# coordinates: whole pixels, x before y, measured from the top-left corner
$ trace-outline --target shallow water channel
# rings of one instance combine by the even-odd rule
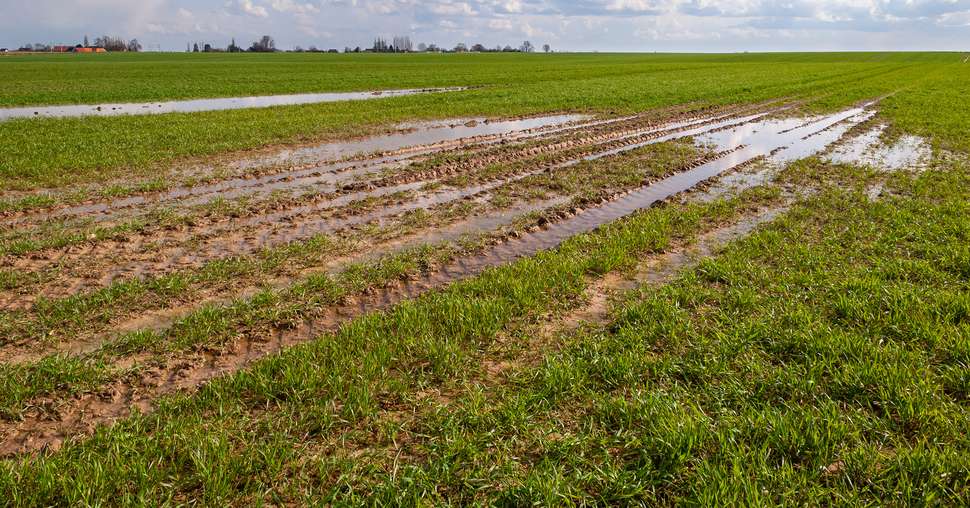
[[[453,87],[360,92],[318,93],[203,99],[139,103],[115,103],[79,105],[32,106],[26,107],[0,108],[0,121],[19,118],[104,116],[182,113],[253,108],[347,101],[356,101],[405,96],[420,94],[459,91],[467,89],[462,87]]]

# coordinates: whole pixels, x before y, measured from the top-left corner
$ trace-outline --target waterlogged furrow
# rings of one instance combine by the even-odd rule
[[[34,297],[43,295],[51,297],[75,292],[83,288],[104,286],[119,278],[164,273],[173,269],[195,266],[207,260],[248,253],[339,228],[362,224],[409,211],[472,197],[542,171],[568,167],[580,159],[617,154],[647,145],[724,127],[757,118],[753,116],[723,120],[729,114],[686,119],[670,126],[639,128],[584,139],[582,143],[596,143],[556,157],[543,159],[537,169],[516,174],[514,168],[512,176],[463,188],[417,193],[413,199],[396,204],[387,202],[382,209],[361,214],[352,211],[351,216],[316,218],[321,212],[348,207],[355,203],[420,189],[447,175],[444,171],[431,180],[420,180],[402,184],[381,186],[374,189],[339,194],[331,199],[325,196],[310,203],[251,217],[217,222],[208,225],[203,221],[174,229],[152,230],[118,241],[109,241],[13,260],[12,266],[22,272],[38,272],[56,266],[64,273],[54,291],[35,293]],[[18,302],[22,308],[33,300],[22,295],[6,297],[8,307]],[[85,281],[71,280],[71,272],[84,274]],[[108,271],[98,275],[98,270],[85,267],[105,265]]]
[[[109,398],[86,397],[64,404],[57,423],[30,418],[7,429],[5,447],[8,452],[16,452],[59,440],[79,428],[123,416],[134,406],[147,411],[158,396],[178,390],[191,388],[217,376],[238,370],[265,355],[308,340],[326,331],[334,330],[349,319],[372,311],[386,308],[429,291],[481,273],[486,269],[557,246],[572,236],[590,231],[695,187],[726,172],[757,160],[782,154],[793,146],[820,151],[838,138],[841,124],[849,125],[864,118],[862,107],[832,115],[818,121],[779,130],[783,126],[766,119],[761,126],[771,135],[754,133],[748,141],[755,143],[736,146],[714,159],[623,195],[596,207],[581,211],[537,230],[502,243],[476,256],[458,258],[436,270],[334,306],[302,312],[295,327],[274,328],[272,337],[269,341],[244,334],[230,350],[209,356],[202,362],[189,362],[176,358],[149,373],[150,378],[132,383],[130,379],[114,385]]]
[[[142,103],[125,103],[78,105],[39,106],[0,108],[0,121],[44,117],[69,118],[73,117],[98,116],[140,115],[213,111],[333,102],[369,100],[429,93],[456,92],[468,89],[464,87],[448,87],[446,88],[434,88],[353,92],[317,93],[203,99]]]
[[[69,216],[83,216],[105,221],[118,216],[126,209],[143,205],[157,207],[173,202],[180,207],[201,204],[216,199],[230,199],[255,194],[262,194],[320,183],[333,183],[365,174],[365,169],[394,166],[415,157],[469,145],[486,145],[529,137],[539,137],[563,131],[571,127],[589,128],[632,118],[584,122],[581,115],[555,115],[528,119],[489,122],[476,120],[464,125],[449,125],[436,122],[416,127],[408,131],[373,137],[358,141],[331,143],[299,150],[288,149],[271,156],[244,159],[230,163],[229,167],[243,174],[208,183],[181,186],[158,193],[144,193],[132,196],[29,212],[14,213],[0,223],[4,227]]]
[[[377,168],[387,169],[447,153],[470,155],[512,143],[537,142],[549,139],[585,136],[588,143],[616,137],[627,137],[661,129],[676,129],[768,107],[775,102],[722,109],[713,113],[689,112],[675,115],[681,119],[658,121],[651,115],[638,115],[589,121],[583,115],[558,115],[499,121],[476,119],[464,123],[432,122],[416,125],[405,131],[348,142],[331,143],[300,149],[286,149],[273,155],[243,159],[229,163],[230,174],[242,172],[240,176],[233,176],[210,183],[177,187],[160,193],[142,193],[127,197],[27,212],[10,212],[0,223],[1,228],[72,216],[104,221],[130,215],[126,210],[133,207],[187,206],[204,204],[217,199],[225,200],[304,188],[319,184],[336,183],[366,175]],[[469,157],[467,169],[481,166],[487,159]],[[500,152],[498,158],[488,163],[512,159]],[[211,167],[206,173],[212,175]]]

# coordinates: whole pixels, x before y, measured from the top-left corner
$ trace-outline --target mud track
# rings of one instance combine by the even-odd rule
[[[0,268],[34,274],[53,274],[45,284],[0,291],[0,308],[27,309],[39,298],[61,298],[107,286],[119,280],[159,276],[175,271],[195,268],[215,260],[244,255],[360,225],[371,224],[417,210],[424,210],[465,200],[486,200],[491,191],[539,174],[565,170],[581,161],[615,155],[651,144],[721,129],[762,117],[763,113],[748,114],[744,109],[704,115],[687,115],[674,122],[663,123],[638,117],[557,127],[550,132],[511,132],[499,142],[474,143],[459,150],[434,152],[437,159],[397,159],[386,155],[358,162],[337,161],[336,168],[305,170],[257,178],[253,182],[233,180],[196,189],[179,189],[156,197],[151,203],[166,202],[186,214],[174,224],[148,224],[134,232],[98,239],[87,228],[89,223],[141,218],[157,208],[142,196],[61,210],[57,214],[76,214],[84,226],[69,232],[90,239],[61,247],[0,256]],[[249,201],[226,216],[191,209],[203,200],[252,198],[252,192],[273,193],[285,188],[301,190],[301,195],[253,203]],[[13,219],[18,235],[30,236],[51,218],[32,223],[21,217]]]
[[[584,210],[572,210],[475,255],[459,258],[435,271],[346,300],[339,304],[305,313],[296,327],[270,327],[268,333],[246,333],[230,344],[209,351],[196,350],[173,355],[132,372],[95,391],[68,398],[44,397],[32,401],[22,420],[0,423],[0,453],[8,455],[58,446],[64,439],[87,433],[97,425],[123,417],[135,409],[148,412],[159,397],[181,391],[190,391],[214,378],[242,369],[257,359],[338,329],[343,323],[363,314],[383,309],[514,260],[557,246],[572,236],[586,232],[699,187],[727,173],[766,158],[783,158],[806,152],[819,153],[870,114],[862,107],[815,119],[770,120],[761,113],[724,115],[720,114],[686,120],[682,126],[629,125],[630,118],[615,123],[627,126],[604,138],[583,135],[580,152],[539,167],[527,157],[535,154],[512,155],[527,163],[509,173],[466,187],[426,192],[411,200],[365,213],[320,220],[314,208],[300,227],[312,228],[305,224],[322,225],[323,230],[335,227],[333,220],[375,220],[382,214],[400,213],[401,207],[414,203],[445,202],[473,196],[544,171],[567,171],[580,161],[611,157],[650,143],[695,135],[700,141],[716,145],[716,154],[656,181],[619,195]],[[293,215],[277,215],[257,237],[265,243],[276,230],[278,218]],[[291,241],[301,233],[299,228],[283,228],[279,242]],[[139,355],[119,360],[119,367],[139,362]],[[196,253],[220,252],[213,244],[204,248],[194,247]],[[99,253],[93,248],[74,260],[90,259]],[[577,133],[562,132],[555,134],[569,136]]]

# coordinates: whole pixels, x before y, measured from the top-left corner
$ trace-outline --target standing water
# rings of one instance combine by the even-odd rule
[[[30,107],[0,108],[0,121],[19,118],[104,116],[182,113],[253,108],[347,101],[356,101],[430,93],[448,92],[466,90],[464,87],[413,89],[364,92],[321,93],[203,99],[142,103],[127,103],[84,105],[38,106]]]

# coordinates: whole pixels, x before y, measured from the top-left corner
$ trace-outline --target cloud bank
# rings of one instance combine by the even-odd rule
[[[187,42],[207,42],[224,47],[232,37],[243,46],[265,33],[275,37],[280,48],[314,45],[321,48],[366,47],[377,36],[409,35],[413,40],[452,48],[455,44],[516,45],[528,39],[538,46],[547,43],[557,50],[606,51],[775,51],[808,50],[959,50],[970,48],[970,0],[520,0],[139,0],[34,0],[30,2],[0,1],[0,46],[15,47],[25,43],[72,43],[102,34],[139,38],[148,49],[183,50]]]

